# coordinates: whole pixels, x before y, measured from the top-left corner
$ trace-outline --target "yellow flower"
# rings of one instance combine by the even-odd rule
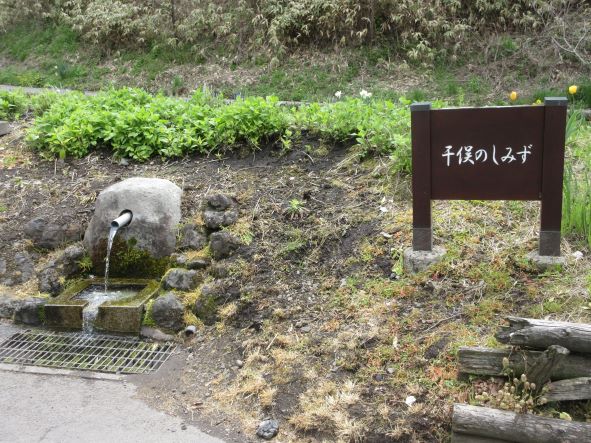
[[[509,97],[511,101],[515,101],[517,99],[518,95],[516,91],[512,91],[509,95]]]
[[[568,91],[571,95],[575,95],[576,94],[578,89],[577,85],[571,85],[568,89]]]
[[[538,105],[542,104],[542,103],[541,99],[537,99],[533,104],[534,105]]]

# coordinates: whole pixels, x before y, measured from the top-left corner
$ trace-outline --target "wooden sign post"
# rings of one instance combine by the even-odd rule
[[[424,269],[441,258],[445,251],[441,248],[434,248],[432,242],[431,200],[541,200],[541,227],[538,253],[533,259],[542,265],[560,263],[560,241],[567,98],[546,98],[543,105],[475,108],[431,109],[430,103],[416,103],[411,106],[413,217],[413,248],[405,252],[405,269],[416,272]]]

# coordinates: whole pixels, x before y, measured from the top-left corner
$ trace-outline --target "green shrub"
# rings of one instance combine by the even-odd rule
[[[28,111],[28,101],[26,95],[19,91],[0,91],[0,120],[15,120]]]
[[[290,109],[280,106],[276,97],[251,97],[227,103],[201,90],[188,101],[158,95],[153,96],[139,89],[120,89],[100,93],[90,97],[75,93],[59,96],[49,94],[33,100],[33,107],[40,115],[29,130],[27,138],[30,144],[40,150],[62,158],[68,156],[81,157],[98,147],[111,149],[115,155],[144,161],[153,156],[178,157],[195,152],[205,154],[246,145],[255,150],[264,144],[281,142],[286,149],[304,132],[330,142],[347,142],[358,145],[363,155],[374,153],[394,156],[398,170],[410,171],[410,122],[409,101],[401,99],[400,103],[349,98],[335,103],[321,104],[316,103]]]
[[[87,97],[80,94],[68,94],[57,98],[44,114],[36,120],[28,135],[29,142],[35,147],[61,157],[69,156],[82,157],[97,146],[109,148],[118,156],[144,161],[152,156],[175,157],[194,152],[207,153],[223,147],[230,147],[236,144],[246,143],[256,148],[262,141],[280,137],[288,126],[287,111],[280,108],[276,98],[254,98],[240,99],[228,105],[199,92],[189,102],[160,95],[153,96],[139,89],[122,89],[100,93],[92,97]]]

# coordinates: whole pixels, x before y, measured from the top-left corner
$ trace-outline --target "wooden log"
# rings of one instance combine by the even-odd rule
[[[591,424],[543,417],[530,414],[518,414],[514,412],[461,404],[454,404],[452,420],[452,431],[456,433],[523,443],[578,443],[591,441]]]
[[[494,438],[482,437],[474,435],[455,433],[457,432],[452,432],[451,439],[451,443],[513,443],[506,440],[502,440]]]
[[[509,349],[497,349],[477,347],[460,347],[458,354],[459,372],[467,374],[497,376],[504,376],[505,374],[502,362],[505,357],[509,359],[509,367],[517,374],[525,373],[527,368],[531,367],[533,364],[543,353],[539,351],[517,351]],[[570,354],[566,356],[557,365],[553,367],[549,375],[550,379],[554,381],[572,378],[585,377],[591,377],[591,356],[579,355]]]
[[[568,349],[572,352],[587,353],[591,353],[591,324],[559,322],[513,317],[506,317],[509,322],[509,326],[503,326],[496,335],[498,341],[516,346],[545,350],[552,345],[559,345]]]
[[[526,367],[525,373],[529,382],[534,383],[536,387],[535,392],[539,392],[545,384],[552,379],[551,375],[555,368],[570,354],[569,350],[561,346],[556,345],[552,345],[537,358],[530,367]]]
[[[572,400],[582,400],[591,399],[591,377],[580,377],[571,379],[563,380],[550,383],[547,386],[547,391],[543,396],[550,402]]]

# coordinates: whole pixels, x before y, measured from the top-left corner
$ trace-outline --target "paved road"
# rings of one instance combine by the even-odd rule
[[[178,442],[205,443],[223,443],[223,441],[209,436],[189,424],[183,431],[181,420],[152,409],[140,400],[133,398],[136,389],[134,385],[120,381],[92,380],[53,375],[42,375],[0,371],[0,442],[7,443],[53,442],[58,443],[125,443],[129,442],[156,443]],[[0,323],[0,340],[15,330],[12,326]]]

